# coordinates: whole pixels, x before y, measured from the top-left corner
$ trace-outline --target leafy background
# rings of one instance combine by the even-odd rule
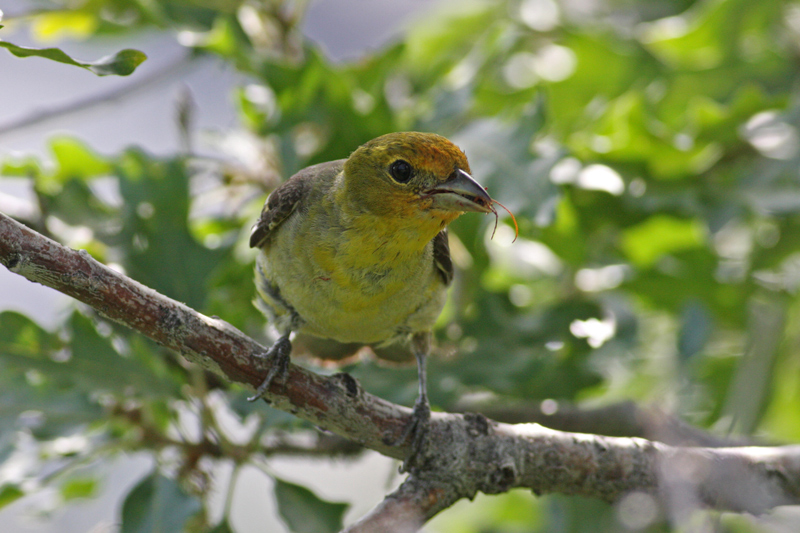
[[[43,127],[38,141],[48,152],[0,153],[0,209],[73,248],[82,248],[162,293],[223,318],[257,338],[264,338],[263,319],[252,306],[251,254],[245,238],[269,189],[308,164],[344,157],[360,143],[389,131],[414,129],[441,132],[466,150],[477,178],[518,216],[520,239],[505,218],[492,240],[492,219],[465,215],[453,225],[453,255],[459,274],[438,329],[440,356],[430,363],[430,393],[435,408],[454,409],[471,397],[501,404],[596,407],[630,399],[659,408],[719,436],[751,436],[767,443],[800,441],[797,289],[800,284],[800,210],[797,63],[800,40],[800,3],[787,1],[541,0],[443,3],[412,19],[393,40],[387,35],[365,53],[333,57],[304,34],[305,2],[92,1],[27,3],[2,21],[3,48],[60,46],[87,55],[95,42],[111,56],[129,43],[174,40],[186,53],[150,72],[146,62],[126,79],[100,78],[114,84],[113,103],[147,88],[200,62],[213,61],[234,85],[224,102],[181,90],[174,106],[174,149],[114,148]],[[368,492],[330,498],[331,489],[291,477],[292,472],[326,470],[332,486],[388,463],[369,454],[355,461],[308,459],[282,463],[269,452],[288,442],[314,443],[313,428],[264,406],[244,403],[245,393],[80,306],[69,305],[44,322],[34,311],[0,313],[0,514],[22,512],[54,522],[111,491],[120,460],[135,459],[139,474],[117,493],[112,531],[263,531],[238,502],[274,506],[286,531],[336,531],[396,481],[389,468]],[[430,523],[428,531],[771,531],[798,527],[790,509],[759,518],[696,511],[684,522],[670,521],[645,504],[610,506],[586,499],[517,492],[460,503]],[[388,369],[368,361],[346,368],[372,393],[409,406],[417,391],[415,369]],[[228,127],[209,130],[202,119],[233,102]],[[23,120],[0,125],[0,135],[11,137],[33,125]],[[1,61],[47,62],[47,58],[6,56]],[[343,3],[338,15],[356,17],[358,6]],[[101,119],[116,128],[113,105],[105,108]],[[67,66],[51,63],[53,85]],[[135,105],[146,107],[151,97],[144,91]],[[257,477],[261,493],[244,490]],[[78,101],[69,112],[91,109]]]

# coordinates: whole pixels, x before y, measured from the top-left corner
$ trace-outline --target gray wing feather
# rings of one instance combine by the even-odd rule
[[[448,234],[446,228],[436,235],[433,240],[433,250],[434,264],[442,278],[445,285],[448,286],[452,281],[454,274],[454,269],[450,253]]]
[[[251,233],[250,240],[250,247],[262,247],[269,244],[270,239],[275,229],[295,211],[302,201],[309,193],[315,180],[331,179],[339,173],[343,167],[344,160],[337,160],[307,167],[296,174],[273,191],[268,198],[260,216]]]

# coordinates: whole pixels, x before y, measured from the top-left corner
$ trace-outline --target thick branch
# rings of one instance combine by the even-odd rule
[[[647,492],[669,503],[675,486],[696,496],[692,500],[716,508],[760,512],[780,504],[800,504],[800,447],[751,448],[680,448],[641,439],[607,437],[550,430],[535,424],[504,425],[474,414],[434,413],[426,438],[427,446],[401,491],[388,497],[359,527],[378,522],[404,509],[423,522],[462,497],[472,498],[477,492],[497,493],[521,486],[539,493],[556,492],[589,496],[612,502],[633,491]],[[98,263],[84,251],[73,251],[0,214],[0,262],[13,272],[53,288],[86,303],[104,315],[138,331],[230,381],[254,388],[261,380],[265,370],[257,356],[265,348],[220,319],[206,317]],[[410,410],[368,394],[347,373],[324,377],[292,365],[285,383],[273,383],[265,397],[274,407],[285,410],[318,426],[394,458],[403,458],[409,451],[408,444],[393,446],[386,444],[398,438],[409,419]]]

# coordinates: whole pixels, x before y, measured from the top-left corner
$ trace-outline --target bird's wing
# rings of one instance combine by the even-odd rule
[[[300,203],[310,192],[315,180],[330,180],[342,171],[344,160],[337,160],[308,167],[300,171],[273,191],[268,198],[260,216],[251,233],[250,240],[250,247],[260,247],[267,244],[276,228],[293,213]]]
[[[433,250],[434,264],[437,270],[442,277],[445,285],[448,286],[452,281],[454,274],[454,269],[450,253],[449,244],[448,233],[445,228],[433,238]]]

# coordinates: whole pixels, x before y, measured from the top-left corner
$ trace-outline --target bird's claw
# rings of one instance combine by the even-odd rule
[[[418,398],[414,406],[410,421],[404,429],[400,437],[395,441],[394,445],[400,445],[411,436],[411,450],[400,468],[400,473],[409,472],[417,466],[422,456],[422,452],[424,447],[428,430],[428,426],[431,416],[431,410],[427,398]]]
[[[258,357],[269,362],[270,366],[265,378],[259,386],[254,395],[248,398],[248,402],[253,402],[259,399],[264,395],[274,379],[279,376],[281,380],[285,380],[289,365],[291,349],[291,343],[288,336],[283,336],[276,341],[269,349]]]

